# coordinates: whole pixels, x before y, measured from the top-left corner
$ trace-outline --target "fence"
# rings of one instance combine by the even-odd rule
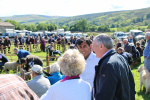
[[[30,52],[34,52],[41,51],[40,48],[41,50],[39,42],[38,44],[34,44],[24,45],[17,45],[16,47],[18,47],[20,49],[26,50]],[[13,50],[15,47],[14,45],[12,45],[8,47],[4,47],[2,46],[0,47],[1,51],[1,53],[6,54],[13,54]],[[65,52],[67,45],[63,46],[60,44],[54,43],[54,49],[59,50],[63,53],[64,52]],[[45,46],[45,49],[48,44],[47,42]]]
[[[50,58],[59,58],[57,57],[52,57],[48,55],[45,56],[47,57],[43,56],[37,56],[40,57],[42,60],[42,58],[46,58],[43,60],[43,70],[47,70],[48,73],[50,73],[50,67],[49,67],[51,63],[56,62],[54,61],[49,61]],[[30,72],[25,72],[21,67],[21,66],[18,67],[20,71],[21,72],[16,75],[20,75],[24,80],[24,77],[32,73]],[[17,59],[12,58],[17,56],[15,55],[4,55],[10,58],[9,60],[12,62],[15,61],[19,60]],[[45,61],[45,59],[46,59],[46,60]]]

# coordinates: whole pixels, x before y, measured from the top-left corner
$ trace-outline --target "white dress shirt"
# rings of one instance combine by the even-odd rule
[[[93,89],[93,84],[95,73],[95,66],[99,64],[98,63],[100,59],[101,58],[97,58],[95,54],[92,52],[91,53],[87,59],[86,58],[86,62],[85,69],[81,75],[80,75],[82,79],[90,84]]]

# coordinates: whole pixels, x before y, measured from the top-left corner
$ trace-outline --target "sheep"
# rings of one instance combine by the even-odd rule
[[[3,71],[3,75],[6,70],[12,70],[15,71],[15,69],[17,74],[17,70],[18,66],[17,62],[6,62],[4,65]],[[8,72],[9,72],[10,71],[8,71]],[[14,73],[15,73],[15,72],[14,71]]]

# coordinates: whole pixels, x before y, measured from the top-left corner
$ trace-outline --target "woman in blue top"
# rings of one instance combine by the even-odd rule
[[[51,84],[52,85],[61,80],[65,77],[65,76],[60,73],[60,67],[57,63],[56,61],[55,63],[53,63],[50,67],[50,74],[49,74],[45,72],[44,73],[49,77],[47,77],[49,80]]]

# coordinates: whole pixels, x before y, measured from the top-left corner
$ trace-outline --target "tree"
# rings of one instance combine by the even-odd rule
[[[103,25],[98,27],[98,31],[105,32],[110,32],[110,28],[106,25]]]
[[[115,25],[113,23],[110,28],[115,28]]]
[[[89,27],[89,30],[92,31],[96,31],[97,30],[97,26],[95,25],[93,25]]]
[[[43,23],[39,23],[37,26],[37,29],[40,30],[48,30],[48,25]]]
[[[84,31],[84,32],[89,30],[90,23],[85,19],[83,19],[78,21],[77,22],[77,26],[79,30]]]
[[[35,24],[30,24],[32,25],[27,25],[26,29],[30,31],[34,31],[33,32],[37,31],[37,29]]]
[[[69,29],[69,27],[64,25],[61,27],[65,30],[63,31],[68,31]]]
[[[149,22],[147,29],[150,29],[150,24]]]
[[[149,12],[146,16],[146,19],[150,19],[150,14]]]

